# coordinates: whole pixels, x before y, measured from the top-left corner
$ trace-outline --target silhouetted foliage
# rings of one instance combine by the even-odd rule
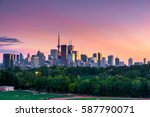
[[[14,88],[21,89],[33,89],[39,91],[55,92],[66,93],[73,93],[84,94],[102,96],[111,96],[132,97],[150,97],[150,65],[141,65],[143,66],[119,67],[95,68],[85,67],[62,67],[56,66],[48,68],[46,67],[36,68],[38,69],[22,70],[18,67],[11,70],[0,70],[0,84],[1,86],[6,85],[12,85],[16,87]]]

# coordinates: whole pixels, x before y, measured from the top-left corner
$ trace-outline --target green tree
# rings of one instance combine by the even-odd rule
[[[13,86],[18,87],[18,78],[15,74],[14,72],[6,70],[2,70],[1,72],[0,79],[0,84],[3,85]]]
[[[86,80],[81,80],[78,86],[78,93],[85,94],[89,94],[90,88],[90,84],[88,79]]]
[[[46,77],[39,77],[41,78],[36,78],[35,84],[35,88],[39,91],[47,91],[48,87],[48,82],[46,81],[48,81]]]
[[[76,93],[77,91],[77,85],[78,87],[77,83],[70,83],[69,86],[69,91],[72,93]]]
[[[100,82],[99,78],[92,78],[89,83],[90,87],[89,93],[93,95],[100,95]]]
[[[68,90],[69,85],[70,81],[71,80],[67,77],[58,76],[56,77],[49,78],[49,90],[52,91],[57,92],[55,91],[60,92],[67,92]]]

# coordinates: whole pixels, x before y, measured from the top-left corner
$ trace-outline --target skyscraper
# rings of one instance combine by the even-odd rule
[[[68,53],[68,49],[67,45],[61,45],[61,63],[62,65],[67,66]]]
[[[133,59],[130,57],[128,60],[128,66],[134,65],[133,64]]]
[[[32,55],[31,60],[31,67],[34,68],[38,68],[39,66],[39,57],[36,55]]]
[[[115,66],[119,66],[120,61],[118,57],[116,57],[115,60]]]
[[[53,59],[57,59],[58,57],[58,50],[56,49],[51,49],[51,53],[50,54]]]
[[[114,56],[113,55],[109,55],[108,58],[108,64],[109,66],[113,66],[114,64]]]
[[[31,63],[31,57],[29,53],[28,53],[26,58],[25,59],[25,63],[26,65],[30,65]]]
[[[106,59],[107,58],[103,57],[102,56],[101,67],[105,67],[106,65]]]
[[[88,60],[88,58],[86,54],[81,54],[81,59],[83,62],[87,62]]]
[[[57,47],[58,51],[58,59],[61,59],[61,55],[60,48],[61,47],[60,44],[60,35],[58,31],[58,43]]]
[[[39,65],[42,66],[44,65],[46,57],[45,56],[43,52],[38,51],[37,54],[38,59],[39,57]]]
[[[80,51],[73,51],[73,53],[75,57],[75,62],[78,62],[76,61],[80,59],[79,52]]]
[[[11,68],[15,67],[14,66],[15,55],[13,54],[3,54],[3,65],[5,69]]]
[[[14,57],[14,65],[17,65],[15,66],[19,65],[20,61],[19,55],[17,54],[15,54]]]
[[[60,58],[58,61],[58,50],[56,49],[51,49],[50,54],[48,57],[48,61],[49,59],[51,61],[51,65],[54,66],[58,64],[59,64],[60,64]],[[59,62],[59,63],[58,63],[58,62]]]
[[[144,64],[146,64],[146,58],[144,58],[143,61]]]
[[[68,58],[69,64],[71,62],[72,64],[73,60],[73,56],[74,46],[73,47],[72,42],[69,42],[68,49]]]
[[[98,58],[97,63],[98,61],[98,67],[101,67],[102,55],[102,54],[98,52]]]
[[[71,54],[74,50],[74,46],[72,45],[72,41],[70,41],[68,47],[68,54]]]
[[[24,57],[22,53],[20,53],[20,63],[21,65],[24,61]]]
[[[93,53],[93,57],[97,59],[98,58],[97,53]]]

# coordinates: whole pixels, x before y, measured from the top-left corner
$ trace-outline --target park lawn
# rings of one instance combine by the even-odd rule
[[[67,97],[65,95],[57,94],[46,93],[42,94],[44,93],[39,94],[35,94],[31,92],[27,91],[21,91],[23,90],[19,91],[12,91],[4,92],[0,92],[0,100],[46,100],[52,98],[56,98]]]
[[[44,100],[53,99],[51,100],[58,98],[64,98],[64,100],[138,100],[143,98],[135,98],[119,97],[89,97],[77,98],[73,96],[70,96],[62,94],[45,93],[34,93],[31,91],[18,90],[14,91],[10,91],[4,92],[0,92],[0,100]]]

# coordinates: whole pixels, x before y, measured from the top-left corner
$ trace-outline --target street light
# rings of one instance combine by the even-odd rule
[[[36,79],[39,73],[37,70],[35,73]]]
[[[35,73],[37,76],[39,72],[37,71]]]

